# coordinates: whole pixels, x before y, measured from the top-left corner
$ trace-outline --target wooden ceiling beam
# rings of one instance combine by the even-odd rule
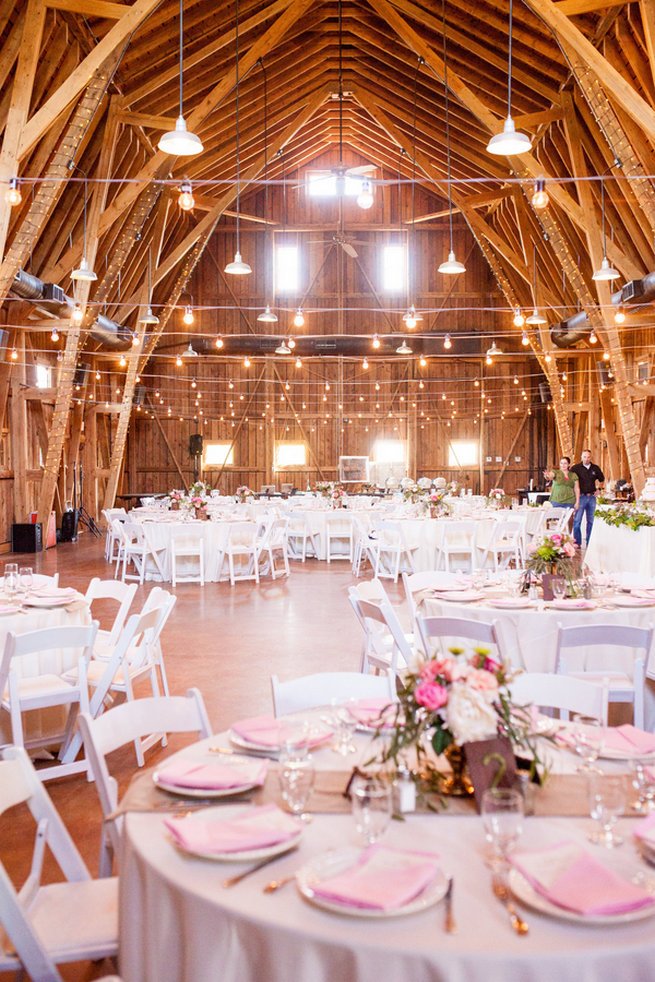
[[[115,3],[108,0],[46,0],[47,6],[60,11],[67,11],[89,17],[118,20],[129,10],[129,6],[121,3]]]

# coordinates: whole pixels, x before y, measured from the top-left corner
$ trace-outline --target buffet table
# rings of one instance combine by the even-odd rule
[[[655,578],[655,527],[645,526],[635,530],[625,527],[611,526],[597,517],[594,522],[591,538],[584,557],[583,564],[594,572],[617,573],[629,573],[642,575],[646,578]]]

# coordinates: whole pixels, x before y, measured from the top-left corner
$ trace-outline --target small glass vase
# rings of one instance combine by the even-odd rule
[[[444,754],[452,770],[451,776],[445,776],[442,781],[441,793],[449,795],[462,797],[472,795],[474,790],[468,774],[465,753],[459,745],[452,743],[445,749]]]

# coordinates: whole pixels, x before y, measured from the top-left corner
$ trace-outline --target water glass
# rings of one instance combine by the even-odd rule
[[[644,814],[649,813],[655,810],[655,755],[646,757],[638,757],[630,760],[631,784],[638,796],[631,805],[631,810]]]
[[[354,703],[354,699],[346,702],[334,702],[331,717],[335,730],[335,738],[330,749],[339,754],[345,756],[351,753],[355,753],[357,748],[352,741],[353,735],[357,726],[357,720],[350,710],[349,705]]]
[[[574,714],[572,719],[573,725],[571,733],[574,741],[574,749],[584,762],[578,770],[588,772],[597,770],[592,766],[598,758],[604,746],[604,729],[597,718],[580,714]]]
[[[567,585],[565,579],[562,577],[556,576],[551,581],[551,587],[555,600],[561,600],[565,597]]]
[[[282,797],[290,811],[306,822],[311,821],[311,817],[306,810],[314,783],[315,770],[313,760],[306,746],[289,747],[280,754],[278,774]]]
[[[19,570],[19,582],[21,590],[27,595],[31,590],[33,585],[33,568],[29,567],[21,567]]]
[[[614,827],[619,817],[625,812],[625,784],[623,776],[610,776],[598,773],[591,773],[589,779],[589,797],[590,815],[598,824],[598,828],[592,830],[588,837],[590,841],[608,848],[613,848],[623,844],[623,838],[614,833]]]
[[[13,563],[5,564],[3,582],[4,592],[7,597],[12,598],[14,597],[18,589],[19,584],[18,575],[18,565]]]
[[[522,832],[524,815],[524,798],[519,790],[512,788],[490,788],[483,793],[481,811],[486,837],[492,848],[491,867],[498,870],[506,866],[508,853],[514,849]]]
[[[382,837],[390,824],[392,812],[392,785],[385,775],[357,775],[351,783],[350,788],[352,811],[357,831],[368,845],[372,844]]]

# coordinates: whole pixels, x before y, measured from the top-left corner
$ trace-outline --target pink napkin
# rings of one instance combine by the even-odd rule
[[[301,827],[296,819],[280,810],[274,803],[260,807],[252,807],[233,820],[217,819],[202,819],[197,814],[179,818],[166,819],[164,823],[180,847],[190,852],[213,853],[224,853],[249,851],[276,845],[293,839],[299,834]]]
[[[651,848],[655,848],[655,814],[652,814],[638,823],[633,830],[634,837],[642,840],[648,844]]]
[[[577,844],[569,841],[539,851],[514,853],[510,858],[511,862],[525,877],[537,893],[558,906],[585,915],[612,915],[631,911],[655,904],[655,899],[643,889],[625,879],[601,863]]]
[[[632,594],[624,594],[610,599],[610,601],[619,606],[628,607],[633,607],[652,606],[655,602],[655,595],[651,594],[646,595],[645,590],[643,595],[639,596]]]
[[[299,730],[288,723],[269,716],[264,715],[241,720],[231,726],[235,734],[251,743],[272,749],[277,749],[284,743],[288,741],[296,745],[318,746],[332,737],[333,731],[327,729],[316,735],[310,735],[309,739],[305,738]]]
[[[597,604],[584,598],[562,598],[564,599],[552,601],[552,607],[563,609],[595,609]]]
[[[437,854],[403,851],[375,844],[365,850],[355,864],[343,872],[311,885],[315,895],[349,906],[385,910],[401,907],[412,901],[433,881],[439,870]]]
[[[50,598],[55,599],[72,598],[77,595],[77,591],[73,588],[62,588],[44,585],[40,587],[34,588],[30,591],[31,595],[38,598]]]
[[[2,604],[0,607],[0,614],[15,613],[20,609],[18,605],[12,604]]]
[[[503,599],[497,598],[488,600],[489,605],[492,606],[502,608],[524,608],[530,606],[531,602],[529,598],[513,598],[509,597]]]
[[[396,714],[394,705],[390,703],[388,696],[375,699],[360,699],[347,706],[349,712],[360,724],[388,729],[393,728]]]
[[[183,788],[215,790],[228,789],[248,784],[259,785],[263,784],[268,768],[268,760],[239,761],[235,766],[228,763],[216,762],[207,763],[185,760],[177,760],[156,771],[156,779]]]
[[[655,735],[639,729],[630,724],[626,724],[616,727],[607,727],[604,732],[604,747],[608,749],[638,756],[655,752]]]
[[[482,599],[484,599],[484,595],[482,592],[471,590],[452,590],[450,591],[435,591],[436,598],[447,601],[464,602],[470,602]]]
[[[633,587],[630,591],[631,596],[638,598],[650,600],[651,602],[655,602],[655,588],[635,588]]]

